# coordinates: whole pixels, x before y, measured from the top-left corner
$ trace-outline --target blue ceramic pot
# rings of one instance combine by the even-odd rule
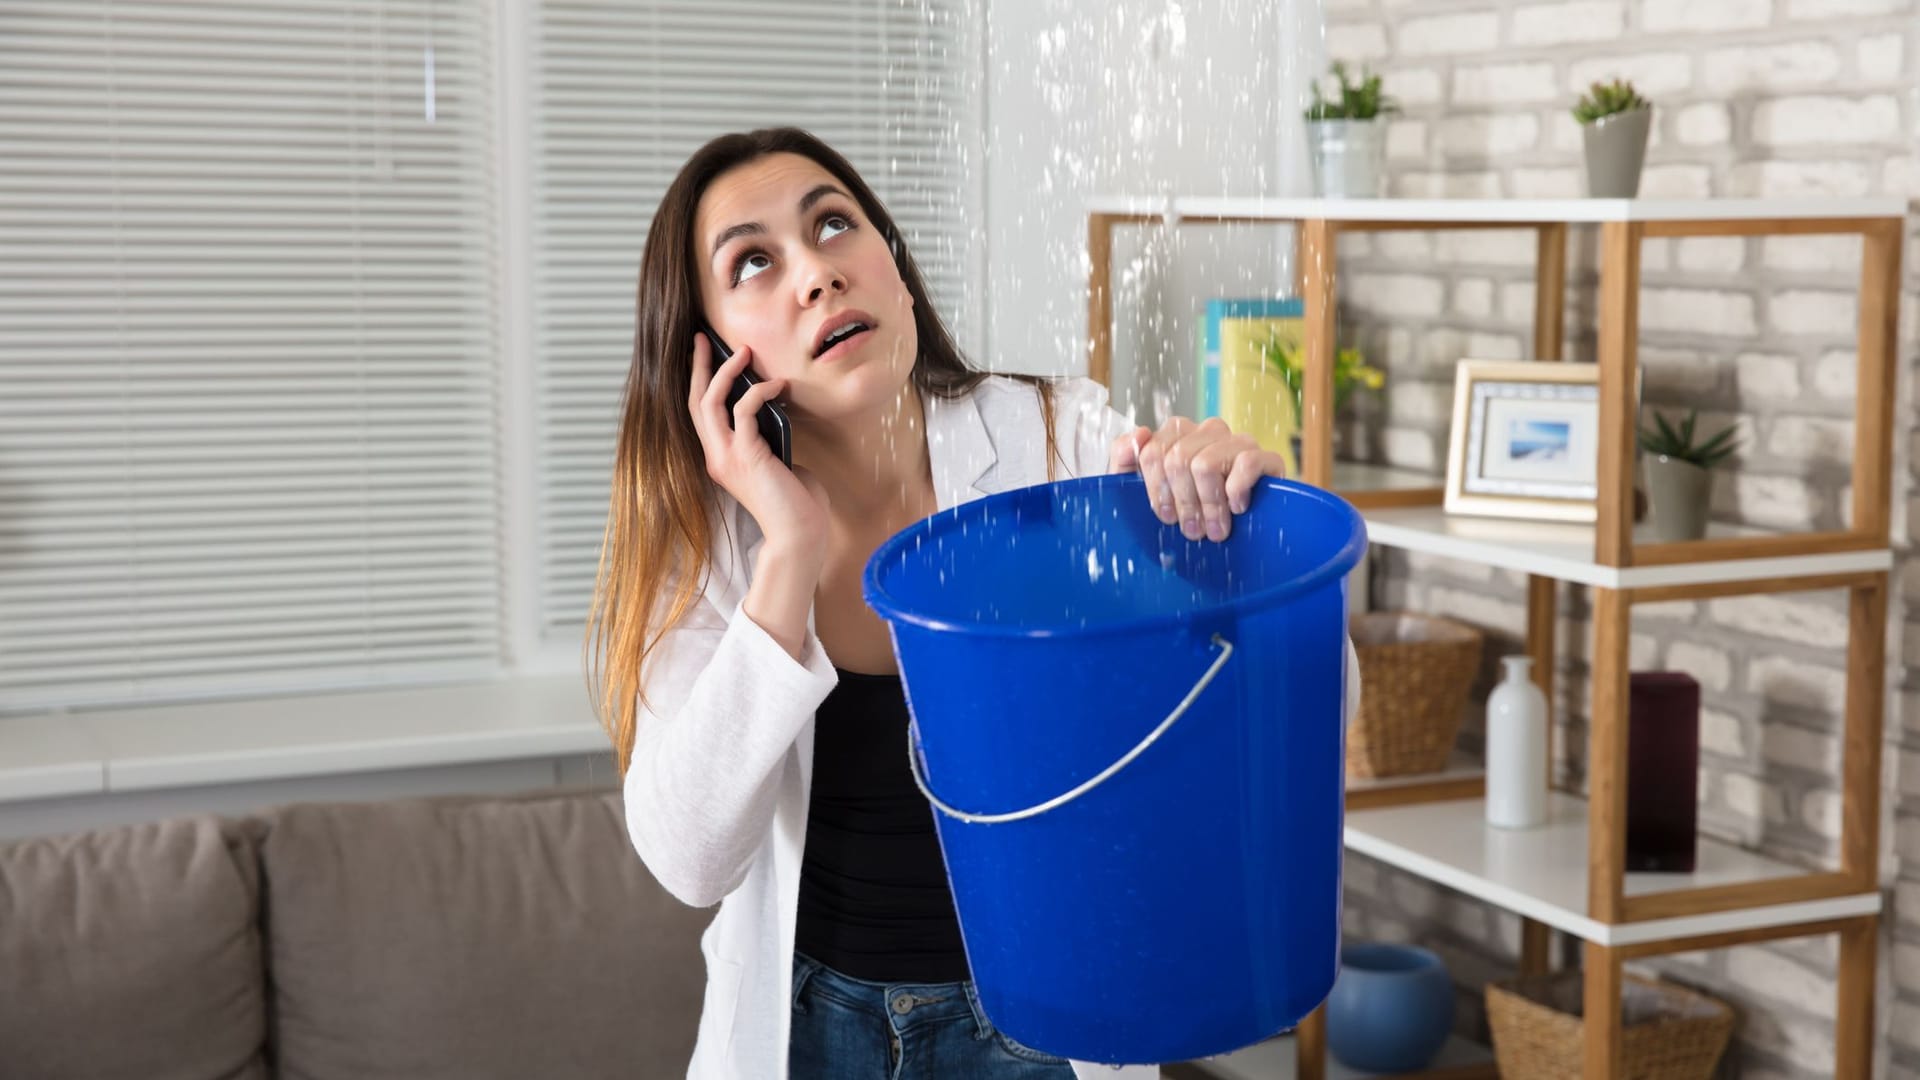
[[[1450,975],[1437,954],[1416,946],[1392,944],[1360,944],[1343,947],[1340,972],[1327,1004],[1327,1048],[1339,1062],[1357,1070],[1390,1073],[1424,1069],[1447,1041],[1453,1022],[1455,999]]]

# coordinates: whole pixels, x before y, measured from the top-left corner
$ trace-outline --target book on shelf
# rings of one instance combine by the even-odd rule
[[[1299,346],[1304,326],[1304,302],[1297,298],[1272,299],[1217,299],[1208,301],[1202,327],[1200,385],[1201,417],[1220,416],[1234,432],[1254,436],[1262,448],[1279,453],[1286,459],[1290,473],[1298,473],[1291,440],[1297,428],[1291,394],[1281,372],[1265,360],[1264,349],[1274,339]]]

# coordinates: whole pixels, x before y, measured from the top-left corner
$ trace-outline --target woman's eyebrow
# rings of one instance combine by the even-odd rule
[[[713,244],[710,258],[717,257],[720,251],[728,242],[740,236],[763,234],[767,231],[763,224],[756,221],[731,225],[720,233]],[[832,184],[820,184],[809,191],[799,200],[798,211],[803,214],[822,198],[831,195],[838,195],[851,201],[851,196]]]

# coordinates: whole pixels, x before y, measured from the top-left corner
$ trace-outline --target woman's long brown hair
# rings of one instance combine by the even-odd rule
[[[647,663],[662,638],[701,599],[715,527],[714,487],[705,469],[704,453],[687,406],[700,293],[693,254],[695,213],[702,195],[718,176],[769,154],[792,153],[811,159],[842,183],[889,244],[902,279],[913,298],[919,352],[910,379],[924,396],[951,399],[965,394],[990,375],[967,364],[933,305],[920,273],[892,218],[848,161],[809,133],[795,128],[775,128],[720,136],[696,151],[667,188],[648,231],[638,275],[635,337],[614,454],[610,501],[586,638],[588,679],[596,711],[613,742],[622,776],[631,758]],[[1038,389],[1046,430],[1049,480],[1056,458],[1051,385],[1042,377],[1014,375]]]

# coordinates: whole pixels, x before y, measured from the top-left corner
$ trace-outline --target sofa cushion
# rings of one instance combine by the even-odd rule
[[[691,1053],[705,977],[697,937],[711,913],[685,908],[652,882],[627,839],[616,795],[593,792],[294,806],[271,812],[262,849],[278,1069],[283,1080],[412,1080],[550,1077],[683,1077]]]
[[[267,1076],[264,1054],[266,1030],[257,869],[247,824],[194,817],[0,844],[0,1076],[60,1080],[252,1080]]]

